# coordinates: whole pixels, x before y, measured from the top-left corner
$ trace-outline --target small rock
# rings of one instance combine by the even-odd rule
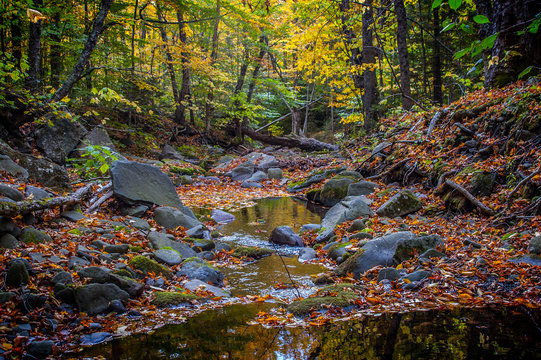
[[[89,264],[91,263],[87,260],[76,256],[71,256],[68,262],[68,267],[69,269],[73,269],[77,267],[82,267],[91,265]]]
[[[283,174],[282,169],[278,168],[269,168],[267,172],[267,175],[269,179],[277,179],[279,180],[283,178]]]
[[[297,246],[303,246],[303,242],[301,237],[296,234],[291,227],[287,226],[277,226],[272,232],[269,241],[273,243],[284,245]]]
[[[103,283],[107,282],[108,279],[110,274],[110,270],[108,268],[96,266],[90,266],[92,267],[87,267],[78,271],[78,274],[80,278],[90,278],[92,283],[93,282],[98,283]]]
[[[420,199],[414,194],[409,190],[403,190],[396,194],[392,197],[379,208],[376,212],[379,216],[393,218],[399,216],[403,216],[417,211],[422,208],[422,203]]]
[[[34,200],[41,200],[43,199],[52,197],[52,194],[40,188],[28,185],[27,185],[25,189],[25,194],[27,198],[30,198]]]
[[[157,261],[161,263],[164,263],[170,266],[174,266],[179,264],[182,262],[182,258],[179,253],[174,250],[166,249],[159,249],[161,250],[157,250],[152,253],[152,257]]]
[[[27,284],[30,278],[27,267],[26,262],[22,259],[15,259],[10,261],[6,275],[5,280],[5,284],[9,287],[18,287],[22,284]]]
[[[316,252],[313,248],[309,247],[305,247],[301,249],[299,253],[299,260],[305,261],[315,259],[317,256]]]
[[[197,279],[193,279],[188,281],[183,284],[183,287],[189,290],[193,293],[194,292],[198,289],[202,289],[211,293],[216,297],[231,297],[230,293],[218,287],[207,284],[202,281]]]
[[[129,246],[128,244],[124,244],[110,245],[108,244],[104,246],[103,250],[108,253],[113,254],[123,254],[128,252],[129,250]]]
[[[61,284],[70,284],[74,282],[70,273],[65,271],[60,271],[54,275],[51,281],[55,285],[60,283]]]
[[[312,231],[316,232],[320,230],[321,229],[321,225],[319,224],[306,224],[301,227],[300,232],[301,233],[308,231]]]
[[[347,192],[347,196],[353,196],[368,195],[374,192],[377,186],[376,184],[371,182],[365,181],[358,181],[360,182],[349,184]]]
[[[124,314],[127,310],[121,300],[115,299],[110,302],[107,311],[110,312],[114,312],[118,314]]]
[[[17,248],[19,244],[16,238],[12,235],[8,233],[6,233],[0,237],[0,248],[7,249],[13,249]]]
[[[541,236],[537,236],[532,238],[531,238],[529,243],[528,250],[531,254],[541,255]]]
[[[20,238],[21,241],[27,244],[36,243],[40,243],[51,242],[52,238],[47,234],[36,229],[32,227],[23,228]]]
[[[366,228],[366,220],[364,219],[357,219],[355,220],[354,220],[348,230],[348,232],[353,232],[362,230]]]
[[[419,258],[429,259],[432,258],[439,258],[446,257],[448,256],[434,249],[430,249],[419,255]]]
[[[186,235],[190,238],[199,239],[205,239],[209,240],[211,238],[210,231],[202,224],[200,224],[186,231]]]
[[[246,179],[246,182],[259,182],[264,180],[267,179],[267,175],[262,171],[256,171],[250,178]]]
[[[127,219],[128,224],[133,227],[139,230],[147,231],[150,229],[150,225],[146,220],[136,217],[128,216]]]
[[[215,243],[215,247],[214,251],[216,252],[225,251],[227,252],[232,250],[232,248],[230,245],[223,243]]]
[[[201,224],[190,209],[184,206],[180,209],[175,208],[167,206],[163,206],[156,209],[154,213],[154,218],[157,223],[162,226],[168,229],[174,229],[181,226],[187,229],[190,229]]]
[[[96,332],[98,333],[94,333],[86,335],[82,335],[80,338],[80,345],[86,346],[99,344],[104,342],[110,339],[112,339],[112,334],[108,332]]]
[[[202,259],[207,261],[211,261],[215,259],[215,256],[213,252],[209,251],[203,251],[199,253],[198,254],[197,256]]]
[[[477,242],[473,241],[469,239],[466,239],[462,242],[466,245],[469,245],[475,248],[479,248],[478,249],[483,247],[483,245]]]
[[[204,282],[208,282],[215,286],[223,286],[223,281],[224,277],[223,273],[209,264],[205,261],[201,259],[196,257],[197,258],[190,258],[185,260],[180,271],[176,274],[179,276],[185,275],[190,279],[198,279]]]
[[[123,291],[117,286],[113,284],[101,284],[94,283],[76,288],[75,293],[76,301],[80,311],[85,312],[91,315],[97,314],[106,311],[109,305],[110,301],[115,300],[127,301],[129,297],[127,292]]]
[[[87,217],[80,212],[75,210],[69,210],[61,213],[61,217],[62,217],[72,222],[76,222],[83,219],[87,219]]]
[[[218,209],[214,209],[211,213],[211,217],[216,223],[221,224],[227,224],[232,222],[236,219],[234,215],[224,211]]]
[[[241,185],[242,188],[263,188],[263,187],[260,183],[251,181],[244,181]]]
[[[53,341],[49,340],[44,340],[46,341],[34,341],[28,345],[28,354],[38,359],[44,359],[51,355],[53,351],[53,345],[54,345]]]
[[[1,183],[0,184],[0,195],[2,195],[14,201],[20,201],[24,199],[24,196],[19,190],[15,189],[8,185]]]
[[[429,276],[430,274],[430,272],[429,271],[419,270],[404,276],[404,279],[406,279],[412,282],[419,282],[423,280]]]
[[[387,280],[394,281],[400,278],[400,272],[395,268],[389,267],[391,268],[384,268],[379,271],[377,281],[378,283],[383,280]]]

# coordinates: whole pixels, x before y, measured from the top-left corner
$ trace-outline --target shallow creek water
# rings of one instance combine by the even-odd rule
[[[78,358],[100,356],[109,359],[356,359],[541,359],[541,330],[537,324],[541,317],[539,313],[530,313],[524,309],[499,309],[430,311],[360,317],[317,327],[290,327],[266,328],[259,325],[249,325],[259,311],[268,311],[278,304],[234,305],[207,311],[188,319],[185,323],[167,325],[150,333],[134,335],[89,348],[79,354]],[[219,240],[234,245],[269,247],[278,251],[282,256],[273,255],[252,263],[233,268],[221,267],[230,284],[228,288],[234,296],[271,294],[282,299],[295,298],[295,289],[274,289],[274,284],[291,282],[284,268],[284,262],[294,281],[298,283],[304,297],[316,290],[311,281],[311,276],[325,270],[319,265],[299,263],[296,255],[300,248],[274,247],[267,240],[273,228],[280,225],[289,225],[297,232],[304,223],[320,223],[321,211],[308,210],[303,202],[290,198],[261,199],[255,206],[234,212],[236,221],[219,229],[226,236]]]

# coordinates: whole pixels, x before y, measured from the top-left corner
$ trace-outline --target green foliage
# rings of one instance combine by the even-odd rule
[[[110,164],[118,159],[117,155],[107,146],[90,145],[81,149],[81,159],[67,159],[73,166],[81,177],[86,178],[103,177],[108,175]]]

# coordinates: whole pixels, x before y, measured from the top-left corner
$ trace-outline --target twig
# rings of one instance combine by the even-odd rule
[[[460,193],[476,206],[483,212],[488,215],[491,216],[495,215],[495,211],[485,205],[476,198],[468,191],[465,188],[458,184],[452,181],[447,179],[446,181],[445,179],[445,184],[446,184]]]
[[[426,139],[428,139],[433,131],[437,123],[440,119],[448,114],[449,110],[447,109],[443,109],[441,110],[436,112],[430,122],[426,136]]]
[[[370,177],[365,178],[368,179],[376,179],[384,176],[388,174],[405,163],[406,163],[411,159],[407,158],[406,158],[393,165],[393,166],[384,172]]]
[[[94,213],[99,207],[102,204],[106,201],[113,196],[113,191],[110,191],[106,193],[93,204],[84,212],[88,214],[90,213]]]
[[[538,168],[533,172],[525,178],[519,182],[515,188],[510,192],[507,198],[507,206],[509,206],[511,202],[512,196],[527,182],[532,179],[536,175],[541,173],[541,163]]]
[[[277,248],[275,243],[273,243],[273,246],[276,252],[280,258],[282,262],[287,273],[289,279],[296,291],[299,298],[301,298],[301,296],[300,292],[298,288],[298,285],[294,282],[282,256],[279,252]]]

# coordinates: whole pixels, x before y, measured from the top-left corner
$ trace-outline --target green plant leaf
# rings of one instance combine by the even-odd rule
[[[444,0],[434,0],[432,4],[432,9],[434,9],[440,6],[443,1]]]
[[[518,79],[521,79],[530,73],[533,68],[533,66],[530,66],[525,69],[518,75]]]
[[[484,15],[475,15],[473,19],[476,23],[481,24],[491,23],[490,22],[490,20]]]
[[[99,171],[103,174],[107,173],[109,169],[109,165],[106,163],[102,164],[99,168]]]
[[[496,33],[482,40],[481,45],[483,49],[488,49],[493,47],[496,39],[498,37],[498,33]]]
[[[462,3],[462,0],[448,0],[449,5],[451,9],[456,10],[459,8]]]
[[[467,54],[470,50],[470,48],[467,48],[463,49],[455,53],[454,56],[455,59],[458,59],[462,57]]]

